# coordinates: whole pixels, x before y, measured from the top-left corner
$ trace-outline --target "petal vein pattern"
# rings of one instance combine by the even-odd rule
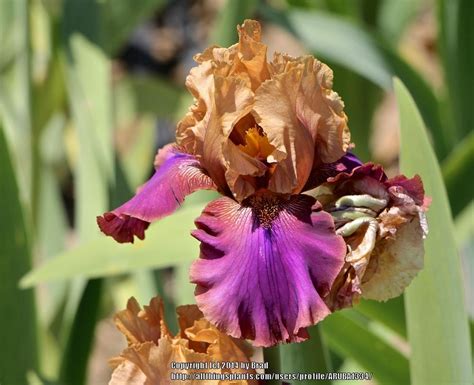
[[[202,242],[200,259],[191,266],[191,281],[197,284],[196,295],[197,304],[207,318],[232,337],[253,339],[256,346],[270,346],[280,342],[290,342],[301,341],[307,338],[306,327],[315,324],[330,313],[322,298],[327,295],[334,280],[343,264],[346,248],[342,237],[335,234],[333,220],[329,214],[320,211],[313,197],[298,195],[276,201],[261,201],[256,204],[242,206],[226,197],[211,202],[196,221],[197,228],[192,235]]]

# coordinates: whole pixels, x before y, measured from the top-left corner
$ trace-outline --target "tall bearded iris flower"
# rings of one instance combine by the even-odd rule
[[[130,201],[98,218],[99,229],[119,242],[133,242],[135,236],[141,239],[150,223],[175,211],[187,195],[199,189],[215,189],[224,196],[208,204],[196,222],[197,229],[191,234],[201,242],[200,257],[191,267],[190,280],[196,284],[196,302],[207,319],[233,337],[251,339],[258,346],[269,346],[282,341],[300,341],[307,338],[306,327],[315,324],[331,312],[324,300],[344,263],[346,247],[343,237],[335,233],[333,218],[310,196],[300,193],[317,185],[338,166],[345,170],[344,162],[334,163],[347,153],[350,137],[341,99],[332,89],[332,70],[311,56],[295,58],[277,53],[271,62],[267,61],[266,46],[260,42],[260,24],[248,20],[238,28],[240,42],[228,48],[211,47],[194,57],[199,65],[191,70],[185,83],[196,100],[178,126],[175,143],[160,150],[155,160],[155,173]]]

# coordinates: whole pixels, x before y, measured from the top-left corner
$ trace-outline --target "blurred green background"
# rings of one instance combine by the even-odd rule
[[[183,87],[194,54],[211,44],[227,46],[237,41],[236,26],[246,18],[257,18],[263,25],[263,39],[270,49],[296,55],[311,53],[334,69],[334,89],[343,97],[357,156],[384,164],[389,175],[421,173],[433,202],[428,219],[431,232],[426,243],[426,267],[403,296],[384,303],[369,301],[331,316],[311,330],[312,341],[283,347],[280,352],[283,371],[372,371],[374,379],[363,384],[472,384],[472,344],[474,309],[474,116],[473,112],[474,90],[474,3],[470,0],[175,0],[0,0],[0,385],[47,384],[106,384],[110,376],[107,359],[119,353],[125,343],[113,327],[112,316],[133,295],[144,304],[158,292],[165,300],[169,325],[176,330],[174,306],[194,302],[192,285],[187,282],[188,264],[198,256],[198,244],[188,234],[205,203],[214,197],[212,193],[194,193],[175,215],[151,226],[146,241],[124,246],[100,235],[94,218],[124,201],[151,175],[155,150],[174,139],[175,126],[193,100]]]

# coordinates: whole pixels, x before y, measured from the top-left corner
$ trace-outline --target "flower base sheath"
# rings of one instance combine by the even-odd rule
[[[129,202],[97,218],[100,229],[120,242],[133,242],[135,236],[142,239],[149,223],[173,212],[183,201],[186,195],[200,189],[214,189],[224,196],[208,204],[196,222],[197,229],[192,233],[201,243],[200,258],[191,266],[190,279],[196,285],[196,301],[204,316],[221,330],[234,337],[250,339],[257,346],[270,346],[280,342],[301,341],[309,337],[305,328],[321,320],[333,310],[342,307],[341,301],[352,304],[352,296],[341,295],[347,288],[346,280],[355,288],[356,282],[345,274],[350,264],[347,254],[348,238],[334,226],[342,227],[330,198],[324,207],[312,197],[304,193],[344,173],[348,175],[362,163],[348,151],[351,146],[344,105],[337,93],[332,90],[333,71],[312,56],[293,57],[275,52],[272,61],[267,61],[267,48],[260,40],[261,30],[258,22],[247,20],[238,28],[239,42],[229,48],[211,47],[194,57],[198,65],[190,71],[185,83],[194,97],[194,103],[177,127],[176,143],[161,149],[155,162],[156,173]],[[398,207],[395,198],[391,207]],[[331,191],[333,199],[340,196]],[[339,289],[335,294],[335,281]],[[407,205],[401,204],[402,212]]]

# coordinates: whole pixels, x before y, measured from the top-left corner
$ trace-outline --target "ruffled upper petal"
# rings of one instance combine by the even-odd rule
[[[210,47],[194,58],[200,64],[192,69],[186,81],[186,85],[195,98],[195,102],[185,117],[178,123],[177,134],[177,143],[185,147],[187,151],[199,157],[202,163],[221,191],[227,192],[229,188],[237,199],[242,200],[256,190],[253,185],[245,183],[245,175],[257,176],[265,173],[265,166],[259,161],[238,150],[229,138],[233,129],[241,119],[251,111],[253,102],[254,90],[270,76],[266,59],[266,46],[260,42],[261,28],[258,22],[247,20],[238,29],[240,42],[228,48]]]
[[[191,267],[191,281],[197,284],[196,297],[198,305],[208,320],[233,337],[252,339],[257,346],[268,346],[284,341],[300,341],[308,337],[305,328],[318,322],[331,312],[322,299],[328,292],[343,263],[346,248],[343,239],[335,234],[331,215],[319,211],[313,197],[300,195],[288,198],[276,197],[254,197],[242,206],[226,197],[211,202],[196,221],[198,229],[192,233],[201,243],[201,256]]]
[[[178,122],[176,132],[176,141],[180,147],[184,148],[186,152],[198,156],[202,154],[203,150],[204,138],[213,108],[214,81],[213,74],[213,67],[211,62],[206,62],[196,67],[192,68],[186,79],[186,86],[194,97],[195,101],[183,119]]]
[[[195,156],[180,152],[173,144],[165,147],[158,153],[155,163],[156,170],[152,178],[141,187],[133,198],[118,208],[101,216],[97,217],[97,222],[102,232],[113,237],[117,242],[134,242],[134,236],[144,240],[144,233],[150,222],[170,214],[176,210],[184,200],[186,195],[201,189],[215,189],[214,183],[201,167],[199,162]]]
[[[263,129],[276,150],[271,159],[277,159],[278,164],[269,184],[269,190],[281,193],[299,193],[307,181],[314,163],[326,163],[333,162],[343,156],[349,146],[350,136],[347,124],[347,118],[343,111],[343,102],[332,89],[332,72],[327,66],[310,56],[294,59],[284,57],[283,64],[279,63],[274,75],[257,89],[256,93],[254,110],[257,122]]]
[[[179,122],[176,136],[178,144],[197,157],[221,191],[241,202],[261,188],[283,194],[300,193],[305,185],[312,170],[320,164],[333,162],[340,158],[348,149],[350,138],[343,102],[332,88],[332,71],[324,64],[310,56],[295,58],[285,55],[277,54],[272,62],[267,62],[267,47],[261,41],[261,28],[258,22],[246,19],[242,26],[238,26],[239,42],[228,48],[212,46],[194,57],[199,66],[192,69],[186,81],[186,85],[196,100],[184,118]],[[257,132],[261,139],[254,141],[261,144],[269,142],[258,151],[248,140],[252,131]]]
[[[202,163],[206,168],[213,179],[221,189],[225,186],[233,187],[237,178],[235,177],[229,177],[229,170],[238,166],[243,170],[243,173],[254,175],[261,173],[261,167],[258,161],[249,157],[245,153],[238,151],[232,151],[234,144],[229,140],[232,130],[239,120],[249,113],[252,107],[253,99],[253,94],[245,80],[237,77],[226,77],[215,76],[215,94],[214,103],[209,125],[205,134],[202,158]],[[229,163],[232,158],[232,164]]]
[[[114,319],[117,327],[120,331],[126,337],[129,344],[143,343],[147,341],[154,342],[156,343],[162,335],[162,329],[161,322],[164,318],[163,313],[163,302],[160,298],[156,297],[151,300],[149,305],[142,310],[140,306],[134,297],[133,297],[128,300],[126,309],[121,311],[115,315]]]

